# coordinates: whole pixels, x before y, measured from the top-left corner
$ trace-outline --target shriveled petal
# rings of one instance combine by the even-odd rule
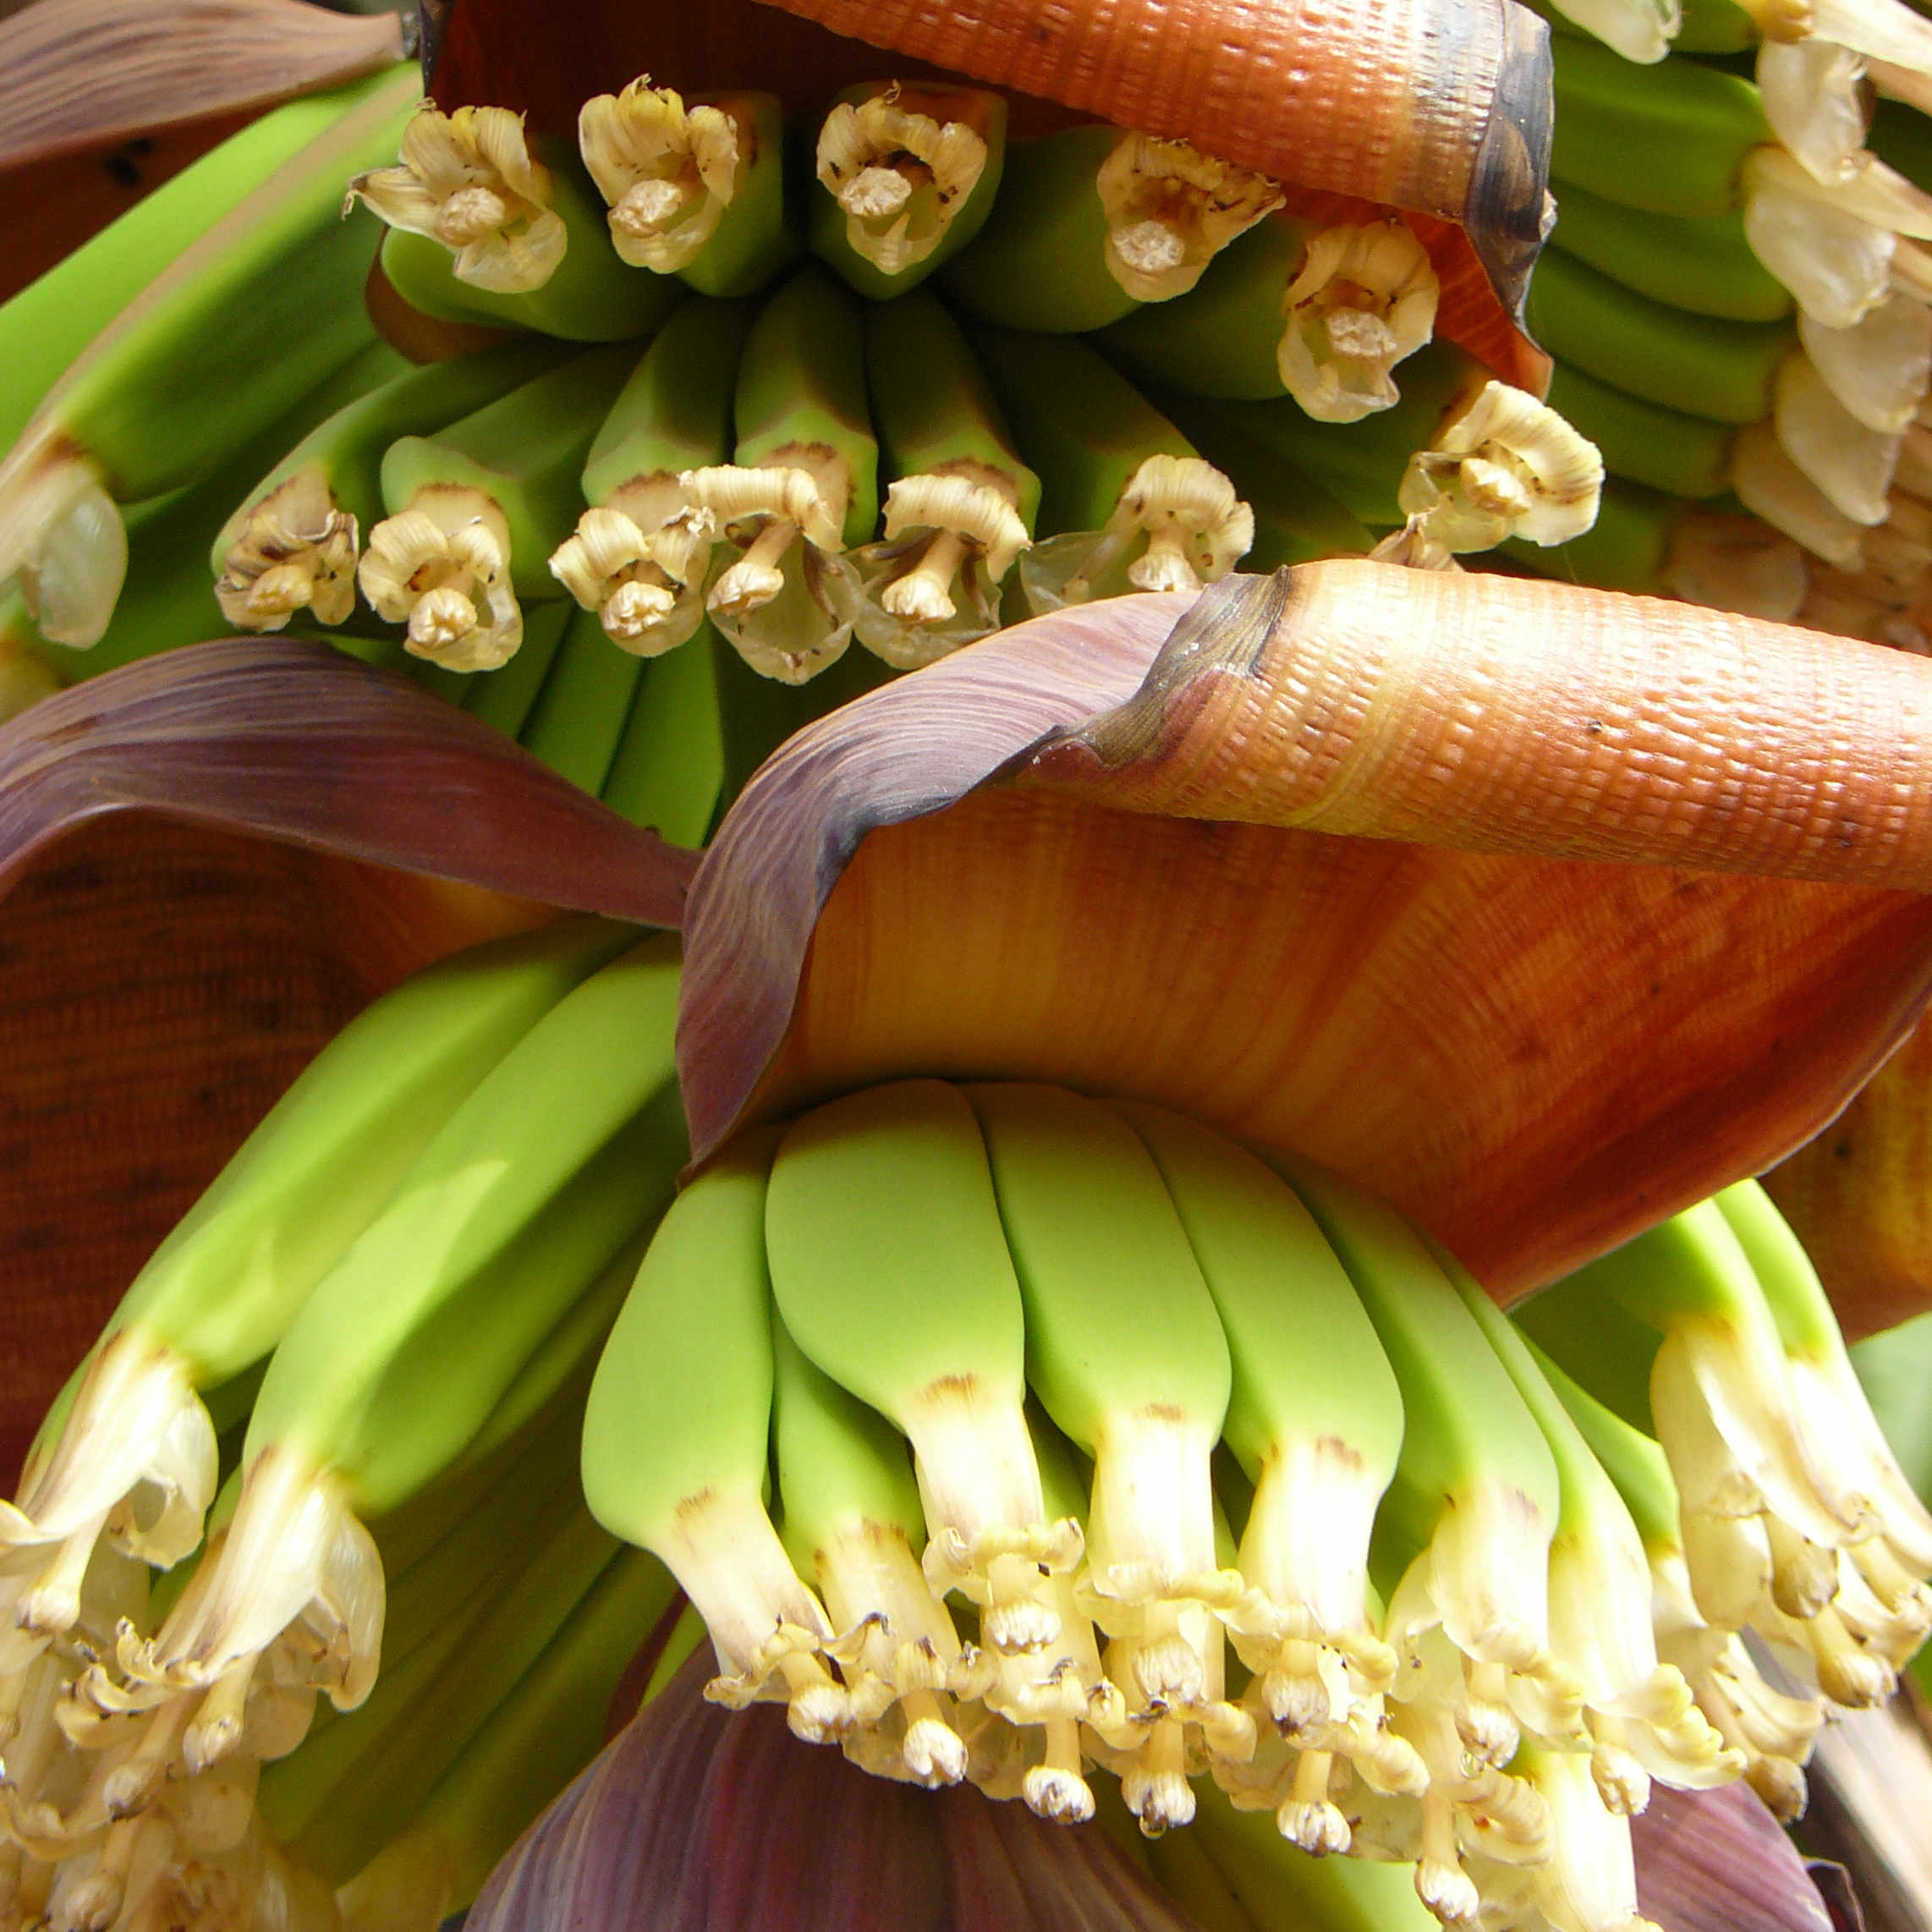
[[[1258,1139],[1298,1148],[1396,1199],[1506,1297],[1551,1276],[1731,1178],[1763,1168],[1836,1112],[1913,1023],[1932,984],[1932,865],[1913,831],[1932,799],[1917,720],[1932,705],[1932,667],[1901,654],[1715,614],[1513,580],[1408,572],[1355,561],[1227,582],[1161,650],[1172,601],[1129,600],[1020,625],[807,729],[771,760],[727,817],[693,886],[679,1055],[697,1152],[713,1147],[737,1119],[899,1073],[1024,1074],[1161,1100]]]

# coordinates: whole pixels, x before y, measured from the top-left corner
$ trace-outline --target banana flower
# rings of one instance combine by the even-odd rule
[[[1807,1141],[1910,1032],[1932,989],[1931,776],[1916,740],[1932,673],[1918,659],[1782,628],[1549,586],[1347,563],[1057,612],[902,680],[801,732],[751,781],[701,862],[615,820],[447,706],[309,646],[250,640],[203,646],[110,674],[41,705],[0,732],[0,1064],[13,1139],[6,1280],[26,1359],[0,1414],[17,1444],[121,1281],[308,1050],[367,997],[430,957],[567,905],[685,930],[682,1080],[700,1160],[745,1123],[899,1073],[1030,1075],[1176,1105],[1260,1142],[1293,1146],[1391,1196],[1510,1299]],[[1026,1924],[1065,1899],[1064,1924],[1187,1925],[1108,1841],[956,1792],[931,1795],[855,1777],[793,1745],[766,1712],[724,1721],[698,1703],[694,1680],[665,1693],[569,1791],[485,1894],[480,1924],[659,1923],[701,1907],[708,1923]],[[1823,1930],[1822,1907],[1769,1818],[1737,1789],[1680,1797],[1636,1823],[1643,1909],[1674,1932],[1697,1891],[1728,1893],[1732,1918]]]

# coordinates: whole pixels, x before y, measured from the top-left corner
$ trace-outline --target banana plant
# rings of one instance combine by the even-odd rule
[[[802,731],[749,784],[700,863],[607,815],[447,705],[313,647],[251,639],[199,647],[109,674],[35,708],[0,733],[0,859],[8,1108],[45,1122],[14,1171],[14,1278],[37,1283],[33,1329],[83,1328],[283,1070],[338,1017],[426,958],[563,906],[684,928],[681,1081],[699,1159],[835,1091],[913,1075],[1041,1079],[1183,1111],[1269,1151],[1310,1157],[1391,1199],[1508,1302],[1790,1150],[1829,1121],[1918,1018],[1932,948],[1922,755],[1902,726],[1929,697],[1921,661],[1793,631],[1553,587],[1338,563],[1175,596],[1094,603],[1018,626]],[[771,1911],[854,1878],[735,1871],[727,1825],[757,1791],[814,1847],[848,1829],[920,1869],[893,1893],[1002,1884],[984,1831],[1062,1874],[1097,1923],[1173,1924],[1179,1907],[1087,1839],[949,1798],[837,1780],[758,1715],[737,1730],[697,1715],[695,1677],[652,1710],[568,1803],[628,1814],[661,1774],[710,1810],[669,1815],[637,1882],[656,1885],[700,1842],[707,1885]],[[613,1827],[581,1835],[561,1811],[486,1894],[484,1924],[529,1924],[606,1879]],[[1781,1848],[1735,1792],[1672,1799],[1729,1882]],[[1654,1827],[1635,1821],[1644,1909],[1668,1921],[1649,1862]],[[117,1198],[131,1121],[142,1187]],[[165,914],[172,947],[127,943]],[[71,1030],[84,1017],[96,1051],[74,1066]],[[944,1884],[920,1863],[936,1843],[953,1862]],[[15,1427],[51,1388],[12,1397]],[[209,1100],[242,1075],[233,1111]],[[1748,740],[1735,696],[1755,694]]]

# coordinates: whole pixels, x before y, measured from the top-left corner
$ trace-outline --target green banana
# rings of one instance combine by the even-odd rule
[[[378,1912],[398,1893],[412,1905],[411,1925],[433,1925],[472,1902],[493,1868],[560,1790],[595,1757],[604,1737],[605,1718],[640,1638],[666,1617],[676,1598],[664,1567],[641,1551],[621,1551],[571,1611],[565,1624],[492,1710],[464,1751],[423,1798],[409,1829],[342,1890],[345,1922],[356,1925],[394,1923]],[[689,1651],[690,1636],[680,1624],[650,1686],[651,1696]]]
[[[622,738],[645,664],[638,657],[613,649],[600,623],[591,613],[574,612],[549,672],[519,735],[519,743],[560,775],[593,795],[601,792]]]
[[[430,436],[407,436],[392,442],[381,460],[381,486],[386,518],[370,530],[357,576],[364,595],[380,617],[407,623],[410,650],[458,670],[497,670],[513,655],[521,639],[521,600],[559,595],[547,561],[575,522],[581,465],[601,421],[634,362],[635,349],[621,344],[585,351]]]
[[[652,828],[670,843],[694,849],[702,846],[720,802],[723,771],[723,749],[711,639],[701,632],[691,649],[647,663],[600,794],[603,802],[632,823]]]
[[[1000,583],[1031,538],[1040,497],[1040,480],[1019,459],[981,371],[957,324],[931,294],[916,292],[892,302],[870,305],[864,318],[866,370],[874,422],[890,484],[885,501],[883,541],[858,552],[864,599],[854,626],[859,641],[886,663],[913,669],[998,627]]]
[[[1102,332],[1100,343],[1106,354],[1137,379],[1161,382],[1194,395],[1251,400],[1282,396],[1290,387],[1282,365],[1287,322],[1283,298],[1300,270],[1312,233],[1307,224],[1285,217],[1263,220],[1218,254],[1190,293],[1172,301],[1144,306]]]
[[[236,628],[279,630],[300,610],[311,606],[319,623],[340,624],[353,611],[359,535],[381,518],[381,465],[386,449],[401,436],[436,432],[554,366],[560,353],[548,345],[527,343],[412,369],[402,364],[391,379],[344,405],[296,443],[250,488],[215,536],[211,554],[217,603]]]
[[[851,1696],[853,1727],[844,1749],[862,1767],[933,1787],[958,1782],[966,1770],[967,1748],[956,1726],[950,1693],[975,1688],[954,1623],[933,1593],[918,1557],[926,1534],[908,1445],[890,1424],[811,1364],[779,1321],[774,1323],[773,1443],[783,1542],[799,1574],[815,1582],[837,1638],[831,1647]]]
[[[1632,208],[1573,184],[1564,184],[1559,198],[1557,224],[1549,244],[1638,294],[1681,310],[1741,321],[1770,322],[1791,314],[1792,295],[1761,264],[1747,241],[1741,208],[1707,216],[1660,215]]]
[[[519,737],[548,675],[576,608],[567,601],[550,600],[533,606],[524,617],[523,640],[508,664],[492,674],[470,678],[461,700],[464,710],[510,738]],[[411,658],[412,666],[423,661]]]
[[[1047,1518],[1040,1466],[1025,1420],[1025,1319],[980,1129],[968,1099],[951,1084],[922,1079],[870,1089],[808,1113],[784,1133],[772,1169],[764,1221],[773,1294],[786,1328],[815,1367],[891,1421],[910,1442],[929,1540],[922,1562],[936,1592],[958,1592],[979,1607],[978,1641],[998,1673],[985,1701],[1011,1725],[1041,1727],[1045,1753],[1018,1780],[1026,1803],[1046,1816],[1090,1818],[1094,1798],[1082,1775],[1081,1720],[1111,1721],[1120,1699],[1099,1677],[1092,1634],[1063,1590],[1083,1545],[1077,1521]]]
[[[89,1364],[30,1456],[16,1506],[0,1511],[0,1529],[11,1547],[52,1545],[51,1566],[40,1578],[16,1567],[22,1629],[58,1628],[71,1618],[90,1551],[103,1523],[129,1551],[169,1564],[194,1547],[215,1481],[215,1442],[195,1391],[233,1376],[274,1347],[311,1292],[388,1203],[406,1174],[498,1063],[562,998],[617,951],[622,931],[598,922],[573,921],[459,953],[403,983],[344,1029],[277,1103],[129,1287]],[[123,1500],[140,1489],[151,1499],[138,1519]]]
[[[615,1534],[650,1551],[667,1566],[708,1627],[721,1668],[707,1694],[737,1707],[771,1697],[783,1700],[793,1732],[809,1742],[832,1742],[852,1727],[851,1698],[822,1660],[832,1633],[821,1605],[796,1574],[766,1510],[773,1376],[770,1282],[765,1261],[764,1208],[772,1136],[756,1133],[737,1141],[683,1189],[663,1218],[600,1362],[585,1419],[583,1474],[590,1509]]]
[[[551,570],[585,608],[598,610],[606,631],[628,651],[653,656],[687,640],[703,620],[703,579],[716,532],[683,479],[687,473],[725,463],[731,451],[733,386],[755,310],[751,304],[688,301],[667,320],[619,393],[591,446],[581,477],[586,510],[551,559]]]
[[[1191,294],[1146,307],[1101,332],[1102,347],[1132,374],[1205,397],[1263,401],[1288,392],[1310,418],[1326,422],[1348,423],[1393,406],[1400,395],[1391,370],[1431,340],[1440,289],[1439,279],[1422,244],[1401,219],[1325,228],[1277,216],[1258,223],[1217,255]]]
[[[1243,1663],[1255,1674],[1266,1716],[1299,1754],[1329,1748],[1364,1759],[1364,1775],[1378,1783],[1409,1779],[1418,1767],[1396,1764],[1379,1729],[1380,1695],[1393,1682],[1397,1660],[1369,1625],[1368,1551],[1377,1507],[1395,1474],[1404,1430],[1402,1394],[1374,1327],[1342,1265],[1296,1194],[1258,1158],[1190,1120],[1150,1106],[1113,1103],[1154,1155],[1227,1333],[1233,1375],[1224,1441],[1255,1490],[1246,1511],[1238,1563],[1250,1594],[1223,1614]],[[1282,1831],[1308,1850],[1346,1848],[1347,1826],[1326,1795],[1325,1763],[1298,1772],[1299,1791],[1282,1797]]]
[[[1117,321],[1144,303],[1164,301],[1188,291],[1219,251],[1281,201],[1279,188],[1269,178],[1216,160],[1186,144],[1094,124],[1008,144],[997,199],[980,234],[941,273],[947,294],[975,316],[1003,327],[1052,333],[1084,332]]]
[[[525,137],[520,118],[502,108],[462,107],[447,116],[426,101],[400,134],[401,166],[368,168],[350,181],[344,206],[360,198],[388,226],[380,255],[385,276],[404,303],[436,319],[529,329],[583,343],[617,342],[649,334],[684,292],[676,278],[630,266],[616,253],[601,199],[568,137]]]
[[[729,93],[686,102],[676,91],[639,79],[616,95],[593,96],[579,112],[579,140],[584,162],[607,205],[612,245],[626,262],[661,273],[675,273],[701,293],[720,298],[755,294],[783,270],[799,250],[795,213],[788,206],[782,103],[770,94]]]
[[[42,631],[60,642],[85,645],[100,636],[120,588],[126,546],[118,506],[166,493],[206,473],[372,337],[359,295],[365,266],[360,239],[333,218],[343,172],[392,141],[414,93],[413,70],[405,67],[362,85],[348,107],[189,248],[112,321],[68,369],[0,468],[0,583],[25,572]]]
[[[985,327],[970,338],[1025,458],[1041,479],[1038,530],[1045,535],[1022,560],[1021,578],[1027,600],[1036,612],[1127,590],[1194,590],[1228,573],[1253,542],[1253,517],[1227,478],[1202,459],[1179,431],[1090,346],[1073,338],[1037,336]]]
[[[569,991],[486,1075],[419,1155],[389,1203],[316,1286],[276,1350],[250,1418],[243,1491],[215,1578],[190,1616],[185,1601],[152,1640],[121,1646],[120,1665],[131,1678],[173,1691],[246,1675],[294,1618],[306,1616],[328,1634],[308,1667],[339,1708],[350,1709],[369,1689],[381,1615],[380,1562],[365,1522],[420,1490],[462,1455],[524,1364],[623,1243],[660,1210],[684,1151],[683,1122],[669,1076],[678,969],[674,948],[653,939],[621,955]]]
[[[1641,295],[1556,250],[1540,261],[1529,299],[1529,326],[1558,360],[1625,392],[1693,416],[1738,425],[1757,423],[1770,414],[1778,367],[1796,342],[1795,329],[1788,321],[1755,323],[1731,321],[1671,308]]]
[[[1020,1284],[1027,1334],[1029,1381],[1058,1427],[1095,1460],[1085,1589],[1089,1613],[1111,1638],[1102,1661],[1127,1698],[1130,1744],[1107,1738],[1128,1804],[1150,1835],[1190,1820],[1194,1802],[1187,1776],[1188,1743],[1195,1726],[1211,1756],[1244,1759],[1254,1751],[1254,1720],[1225,1699],[1222,1612],[1242,1598],[1244,1580],[1217,1566],[1209,1462],[1227,1411],[1231,1374],[1227,1339],[1159,1167],[1130,1126],[1100,1105],[1056,1088],[1014,1083],[966,1089],[985,1139],[1002,1221]]]
[[[1736,74],[1679,57],[1641,68],[1594,41],[1561,36],[1554,41],[1555,133],[1551,164],[1561,208],[1563,184],[1575,184],[1620,205],[1664,216],[1717,217],[1743,205],[1743,162],[1754,149],[1774,139],[1756,85]]]
[[[1734,432],[1731,426],[1629,395],[1565,362],[1552,371],[1547,399],[1551,406],[1597,445],[1609,474],[1679,498],[1709,499],[1726,491]]]
[[[4,392],[0,397],[0,450],[11,447],[47,393],[79,354],[184,251],[235,206],[384,80],[361,81],[275,106],[142,197],[116,219],[0,306],[0,370],[4,370]]]
[[[973,239],[993,208],[1002,174],[1007,102],[998,94],[974,88],[892,82],[855,85],[839,94],[820,129],[814,164],[820,192],[810,195],[810,245],[859,296],[883,301],[908,291]]]
[[[803,683],[836,661],[848,647],[858,597],[856,579],[840,553],[870,538],[878,519],[877,451],[866,403],[860,309],[853,299],[817,263],[807,263],[770,298],[752,325],[738,367],[734,399],[735,445],[730,463],[691,472],[688,488],[741,555],[711,581],[705,603],[717,628],[755,670],[787,683]]]
[[[1377,1521],[1377,1537],[1402,1568],[1388,1601],[1385,1634],[1409,1666],[1396,1687],[1395,1728],[1420,1753],[1430,1777],[1420,1803],[1417,1889],[1431,1908],[1452,1919],[1477,1896],[1457,1852],[1457,1814],[1488,1815],[1496,1833],[1535,1846],[1540,1836],[1533,1806],[1525,1818],[1518,1784],[1504,1771],[1523,1726],[1547,1737],[1569,1734],[1579,1712],[1581,1688],[1549,1648],[1547,1566],[1562,1499],[1557,1470],[1542,1433],[1460,1296],[1424,1240],[1392,1210],[1312,1165],[1272,1161],[1301,1197],[1353,1282],[1401,1386],[1407,1424],[1395,1477]],[[1405,1817],[1412,1800],[1392,1800]]]

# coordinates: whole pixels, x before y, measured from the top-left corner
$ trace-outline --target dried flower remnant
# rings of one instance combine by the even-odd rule
[[[1393,405],[1400,398],[1391,372],[1395,365],[1430,342],[1433,333],[1441,284],[1427,253],[1406,224],[1394,219],[1370,225],[1325,228],[1310,238],[1302,266],[1282,297],[1287,326],[1278,350],[1282,382],[1311,418],[1344,424]]]
[[[1105,257],[1109,272],[1127,293],[1143,301],[1167,300],[1192,289],[1215,255],[1282,202],[1279,184],[1265,175],[1222,162],[1186,142],[1132,131],[1122,135],[1099,168],[1095,184],[1108,222]]]
[[[530,153],[521,117],[499,107],[460,107],[447,116],[426,102],[403,134],[400,165],[360,174],[350,184],[347,201],[360,198],[389,226],[434,239],[453,250],[458,279],[497,293],[515,293],[542,287],[562,260],[567,244],[566,223],[552,209],[553,186],[550,170]]]
[[[641,76],[616,95],[598,95],[585,102],[579,117],[579,143],[585,163],[607,204],[612,244],[623,261],[661,273],[674,273],[688,266],[705,247],[738,192],[748,162],[739,119],[727,105],[688,105],[674,89],[652,86],[649,76]]]

